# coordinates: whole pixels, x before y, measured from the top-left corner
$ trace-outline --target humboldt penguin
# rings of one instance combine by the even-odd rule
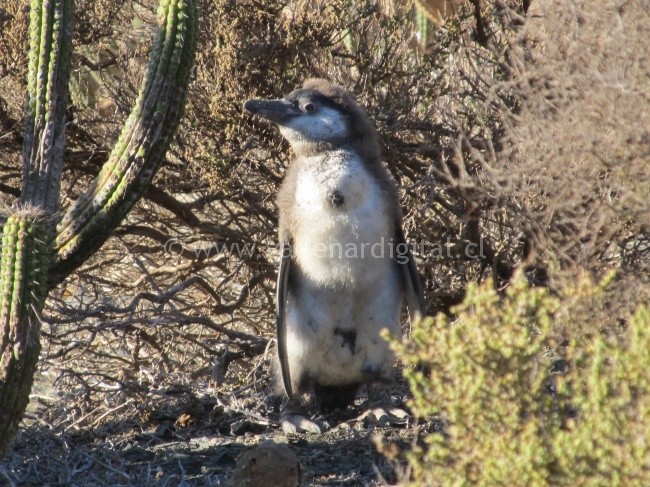
[[[345,88],[322,79],[307,79],[302,86],[281,99],[247,100],[243,106],[247,111],[275,123],[290,145],[294,156],[277,196],[281,253],[276,292],[278,381],[287,398],[281,413],[282,428],[287,432],[302,431],[320,432],[319,426],[300,412],[298,395],[312,392],[322,411],[346,407],[353,402],[360,384],[387,384],[391,376],[393,357],[387,342],[380,336],[383,328],[396,337],[401,334],[402,306],[406,302],[411,320],[424,312],[424,299],[414,260],[404,237],[397,189],[380,158],[379,137],[367,115]]]

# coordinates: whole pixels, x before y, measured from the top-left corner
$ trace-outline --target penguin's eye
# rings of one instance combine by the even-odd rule
[[[316,106],[312,103],[306,103],[303,108],[304,111],[310,113],[314,112],[316,110]]]

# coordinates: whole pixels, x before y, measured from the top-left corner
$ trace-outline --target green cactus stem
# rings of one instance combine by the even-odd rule
[[[58,212],[60,201],[60,183],[62,167],[65,125],[64,119],[68,96],[68,82],[70,70],[73,6],[73,0],[33,0],[31,4],[30,21],[30,47],[27,91],[26,126],[23,153],[23,186],[21,194],[21,203],[44,209],[50,213]]]
[[[141,90],[135,105],[109,158],[90,187],[66,213],[57,228],[55,262],[50,269],[49,284],[53,287],[82,263],[101,246],[139,198],[159,168],[180,119],[185,102],[188,84],[195,51],[197,14],[194,0],[161,0],[159,11],[160,30],[153,49]]]
[[[420,2],[416,2],[415,15],[415,24],[419,34],[419,41],[421,46],[426,46],[429,39],[430,24],[429,17],[426,12],[421,6]]]
[[[0,268],[0,456],[4,453],[18,426],[19,421],[27,405],[40,350],[40,332],[41,314],[47,294],[47,272],[53,252],[52,244],[59,205],[65,122],[72,40],[73,0],[32,0],[30,16],[30,45],[26,112],[26,128],[23,150],[23,185],[19,204],[9,214],[3,226]]]
[[[0,279],[0,324],[2,328],[0,335],[0,455],[2,455],[8,444],[15,434],[20,419],[27,405],[40,350],[40,318],[47,292],[46,280],[48,263],[51,256],[51,246],[48,240],[48,227],[42,211],[32,209],[18,211],[8,218],[3,228]]]

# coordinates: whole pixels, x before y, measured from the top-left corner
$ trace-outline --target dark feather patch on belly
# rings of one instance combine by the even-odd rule
[[[337,190],[335,190],[330,193],[330,201],[332,205],[333,206],[338,209],[342,209],[345,205],[345,199],[343,195]]]
[[[337,327],[334,331],[334,335],[342,337],[342,346],[348,346],[352,354],[356,353],[355,352],[356,340],[357,335],[355,330],[344,330]]]

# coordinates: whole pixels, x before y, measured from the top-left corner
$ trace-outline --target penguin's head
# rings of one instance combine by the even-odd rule
[[[370,123],[365,112],[354,100],[350,93],[340,86],[323,79],[309,79],[304,82],[303,86],[281,99],[259,99],[249,100],[244,103],[244,109],[278,125],[281,133],[294,148],[307,144],[318,144],[341,145],[358,142],[375,144],[378,148],[376,132]]]

